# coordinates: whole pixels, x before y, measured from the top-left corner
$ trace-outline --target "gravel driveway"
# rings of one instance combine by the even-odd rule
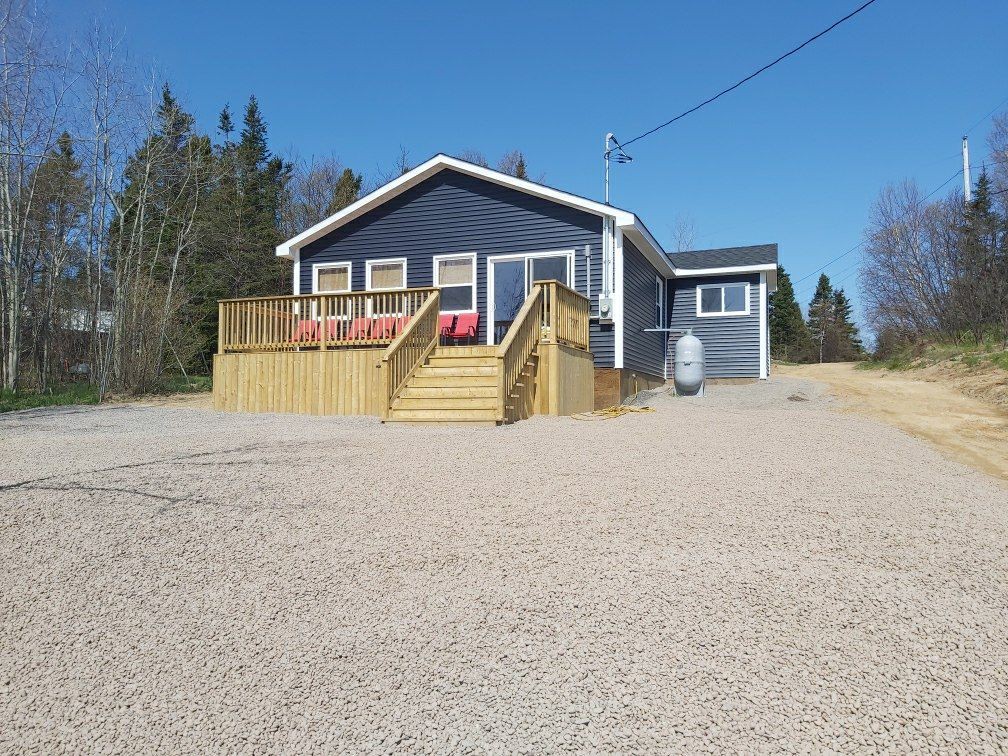
[[[832,411],[813,384],[783,377],[765,385],[714,387],[706,400],[658,399],[658,412],[599,422],[538,418],[507,428],[385,427],[370,419],[227,415],[205,410],[130,405],[31,412],[0,416],[0,752],[430,752],[541,753],[568,750],[636,752],[730,750],[1004,750],[1008,741],[1008,489],[878,422]]]

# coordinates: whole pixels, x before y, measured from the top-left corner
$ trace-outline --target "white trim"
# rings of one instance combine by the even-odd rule
[[[407,266],[407,258],[403,257],[396,257],[394,258],[386,258],[370,259],[366,261],[366,278],[365,287],[367,291],[389,291],[402,289],[408,287]],[[373,265],[385,264],[402,263],[403,271],[403,286],[399,287],[377,288],[373,288],[371,284],[371,270]]]
[[[326,262],[314,263],[312,266],[312,293],[331,293],[335,294],[352,292],[352,263],[349,261],[340,261],[338,262]],[[341,268],[339,267],[347,268],[347,274],[348,288],[343,290],[325,291],[319,291],[318,278],[319,270],[323,268]]]
[[[613,269],[612,312],[614,339],[614,368],[623,368],[624,348],[624,320],[623,316],[624,306],[623,286],[624,266],[623,244],[624,240],[623,230],[617,224],[615,236],[615,243],[613,247]]]
[[[767,263],[765,264],[743,266],[728,266],[717,268],[694,269],[674,268],[675,277],[688,277],[748,273],[766,271],[776,271],[776,263]]]
[[[292,294],[296,296],[300,294],[300,250],[296,250],[293,257],[292,290]]]
[[[667,323],[666,312],[666,284],[664,278],[657,274],[655,276],[655,289],[657,310],[656,314],[658,320],[655,324],[655,328],[665,328]]]
[[[620,226],[633,227],[639,223],[633,213],[533,182],[515,178],[507,174],[444,155],[438,154],[405,174],[377,189],[326,219],[277,246],[276,256],[291,257],[295,251],[403,192],[444,169],[450,169],[536,196],[601,216],[614,216]],[[640,227],[662,256],[666,254],[641,225]]]
[[[476,253],[447,253],[432,256],[432,275],[433,287],[440,288],[439,277],[438,263],[443,260],[462,259],[470,259],[472,262],[472,281],[471,285],[472,297],[471,296],[472,306],[470,309],[460,310],[443,310],[439,311],[446,314],[456,314],[478,312],[477,287],[477,266],[478,262]],[[452,288],[460,288],[464,284],[454,284]]]
[[[574,262],[576,249],[561,250],[521,253],[508,253],[489,256],[486,258],[487,270],[487,345],[493,345],[495,325],[494,314],[494,262],[512,262],[523,261],[525,266],[525,280],[526,298],[529,292],[528,260],[534,258],[567,256],[567,269],[568,285],[573,284],[575,271]]]
[[[767,273],[760,273],[759,284],[759,304],[760,310],[759,314],[760,336],[760,370],[759,377],[764,380],[768,379],[769,375],[768,348],[767,309]]]
[[[750,282],[723,282],[712,284],[700,284],[696,285],[696,318],[724,317],[744,317],[749,315],[751,310],[750,299]],[[706,313],[701,312],[701,291],[705,289],[713,289],[718,288],[722,289],[722,310],[724,307],[724,288],[731,286],[740,286],[745,285],[745,307],[744,311],[737,311]]]

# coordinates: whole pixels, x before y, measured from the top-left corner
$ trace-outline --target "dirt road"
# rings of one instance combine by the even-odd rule
[[[776,366],[777,373],[816,380],[827,384],[835,395],[843,401],[845,409],[880,419],[932,445],[948,457],[1008,482],[1008,411],[965,395],[949,384],[935,380],[927,380],[910,372],[894,372],[883,370],[859,370],[851,363],[831,363],[820,365]]]

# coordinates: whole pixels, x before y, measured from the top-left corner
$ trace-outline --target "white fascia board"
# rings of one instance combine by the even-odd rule
[[[767,272],[761,272],[759,278],[759,326],[760,330],[759,343],[759,357],[760,361],[759,370],[759,378],[765,381],[768,377],[768,326],[767,319],[768,313],[767,290]]]
[[[766,264],[740,266],[727,266],[718,268],[692,269],[675,268],[674,273],[676,277],[690,277],[733,274],[742,274],[746,273],[774,271],[774,279],[776,279],[776,264],[768,263]]]
[[[624,258],[623,251],[624,233],[621,226],[617,225],[615,231],[613,249],[613,280],[612,303],[614,327],[614,368],[623,368],[624,337],[625,333],[624,324]]]
[[[634,215],[631,223],[627,225],[621,223],[619,217],[616,217],[617,226],[623,231],[646,257],[654,268],[662,275],[668,277],[674,275],[675,270],[664,250],[647,229]]]
[[[290,258],[296,250],[349,222],[442,170],[451,169],[529,194],[602,216],[614,217],[620,226],[631,226],[637,221],[632,213],[532,182],[516,178],[507,174],[444,155],[438,154],[405,174],[379,188],[335,214],[277,246],[276,256]]]

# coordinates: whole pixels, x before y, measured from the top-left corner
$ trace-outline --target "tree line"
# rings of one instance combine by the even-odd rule
[[[808,305],[808,318],[803,317],[790,277],[782,265],[777,266],[777,289],[769,298],[768,323],[769,327],[771,356],[776,359],[794,362],[827,362],[855,360],[863,357],[864,351],[858,329],[853,320],[853,308],[843,288],[834,288],[826,274],[821,274],[812,298]]]
[[[118,36],[99,29],[71,43],[72,55],[61,54],[37,8],[26,0],[4,0],[0,5],[0,281],[0,381],[4,389],[46,390],[69,379],[88,380],[104,392],[138,393],[156,389],[167,373],[208,373],[217,343],[217,299],[280,294],[290,291],[291,263],[274,255],[277,244],[354,202],[364,193],[414,167],[403,147],[388,172],[380,170],[369,180],[333,156],[309,159],[272,153],[266,119],[254,94],[237,117],[224,103],[214,130],[203,130],[170,87],[132,67]],[[513,175],[527,177],[524,155],[513,150],[497,166]],[[478,163],[489,164],[481,153],[472,153]]]
[[[876,333],[878,353],[884,357],[907,345],[936,340],[979,344],[999,340],[1003,348],[1008,347],[1008,112],[995,119],[995,126],[989,141],[991,151],[981,168],[968,203],[960,192],[933,201],[911,180],[885,187],[874,204],[866,233],[860,279],[867,315]]]

